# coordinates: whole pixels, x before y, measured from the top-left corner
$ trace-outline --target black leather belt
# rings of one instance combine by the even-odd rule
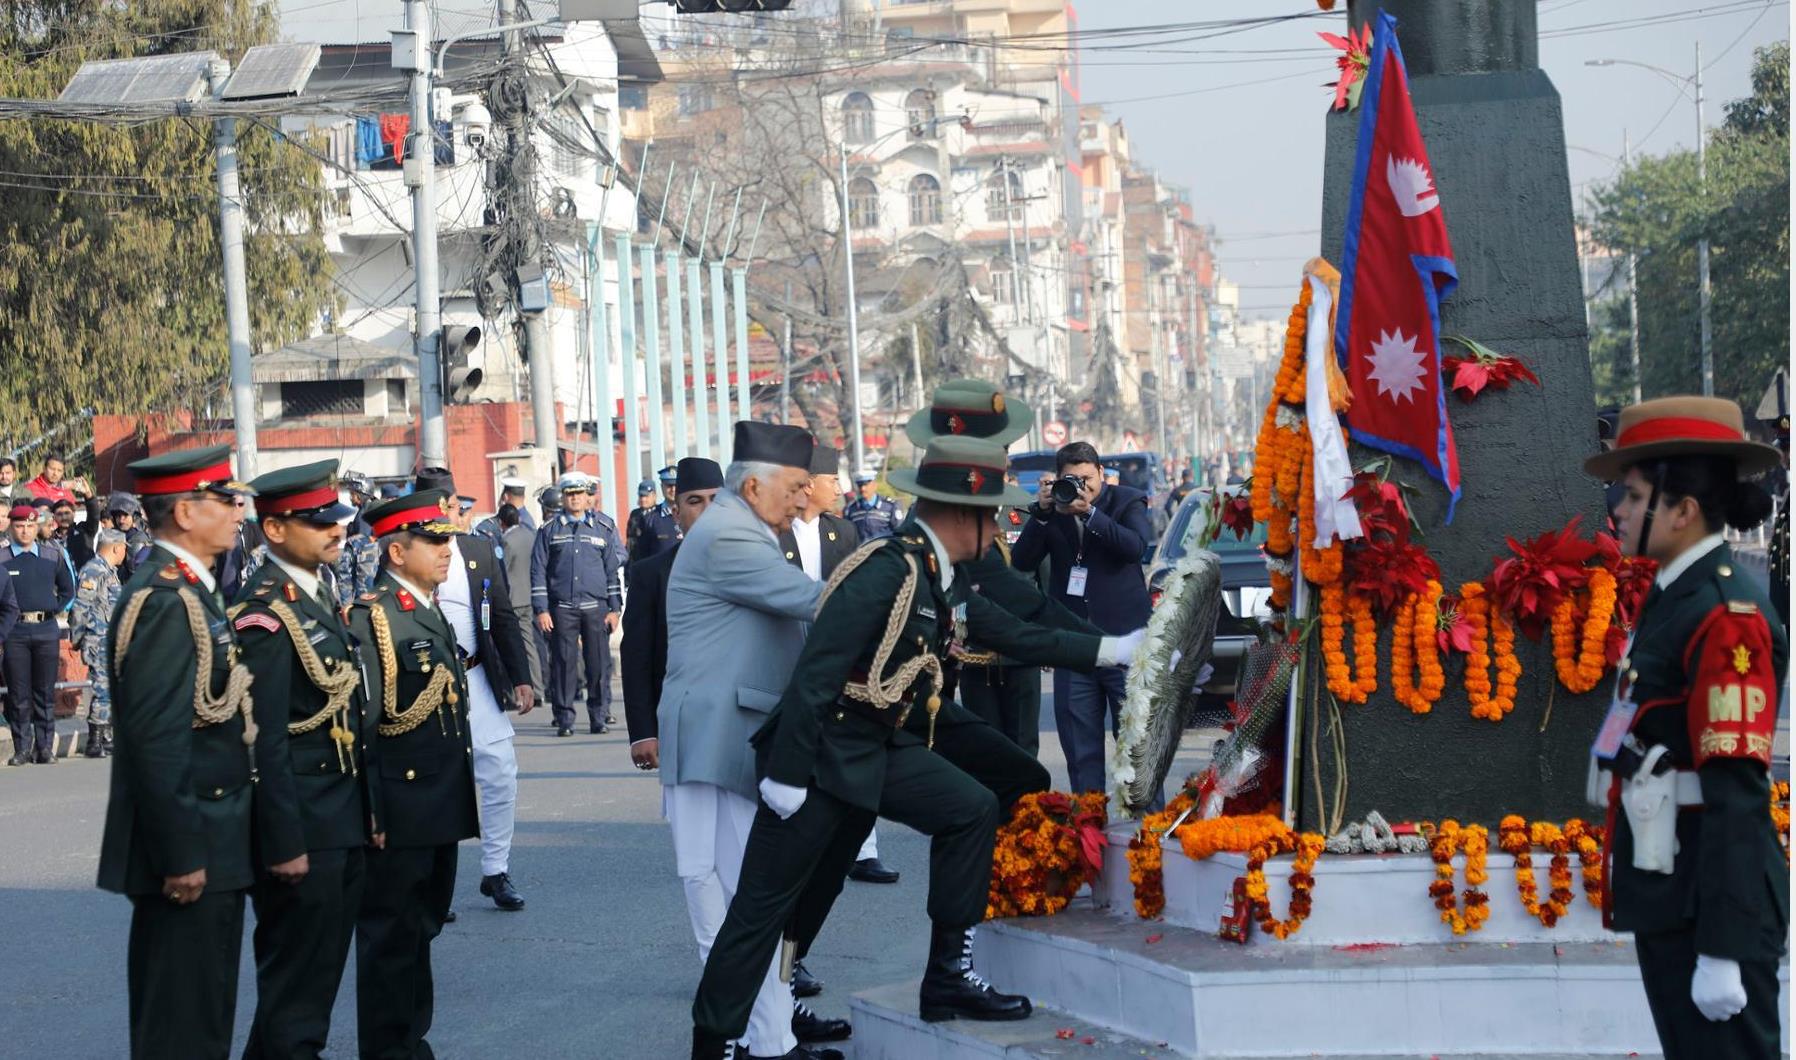
[[[18,620],[20,621],[37,623],[45,621],[50,619],[50,613],[45,611],[21,611]]]

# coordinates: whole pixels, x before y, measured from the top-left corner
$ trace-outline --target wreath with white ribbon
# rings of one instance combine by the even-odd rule
[[[1221,573],[1219,557],[1206,550],[1195,550],[1179,560],[1164,580],[1160,602],[1150,616],[1145,635],[1128,671],[1118,731],[1110,762],[1112,806],[1138,816],[1145,812],[1164,782],[1196,703],[1196,684],[1210,658],[1220,609]]]

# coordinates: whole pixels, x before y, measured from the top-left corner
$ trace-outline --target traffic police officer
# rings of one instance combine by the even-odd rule
[[[244,1057],[319,1057],[328,1037],[331,1011],[346,962],[365,879],[364,846],[379,834],[370,800],[367,749],[374,736],[355,645],[324,573],[337,561],[352,508],[340,502],[334,477],[336,460],[270,472],[251,481],[269,558],[245,584],[231,612],[244,663],[259,690],[258,780],[255,801],[257,879],[250,893],[256,916],[254,943],[258,998]]]
[[[341,477],[340,486],[348,493],[351,505],[358,509],[347,528],[343,546],[334,566],[335,593],[340,607],[346,608],[360,594],[371,590],[378,567],[378,549],[368,524],[360,510],[365,508],[373,497],[373,488],[366,476],[352,472]]]
[[[430,947],[449,915],[457,864],[457,843],[478,834],[466,678],[453,631],[432,597],[451,572],[450,540],[458,530],[442,516],[446,492],[432,489],[374,504],[365,513],[380,547],[382,567],[372,591],[359,595],[350,612],[350,628],[363,650],[370,710],[377,719],[373,797],[385,841],[367,852],[368,869],[357,924],[357,1014],[361,1057],[428,1057],[434,1055],[426,1041],[434,1010]]]
[[[54,694],[59,665],[60,630],[55,616],[72,603],[75,595],[74,578],[61,549],[52,542],[38,540],[40,525],[30,505],[18,505],[13,509],[9,543],[0,550],[0,561],[16,593],[20,614],[6,641],[1,661],[7,686],[6,711],[15,747],[15,761],[23,754],[27,760],[45,764],[55,763]]]
[[[658,474],[664,498],[652,507],[638,510],[643,512],[638,529],[631,543],[629,559],[632,564],[674,548],[681,538],[681,531],[674,509],[677,485],[677,466],[671,465],[660,470]]]
[[[238,647],[211,568],[219,556],[234,545],[241,516],[236,499],[254,491],[232,478],[228,447],[221,445],[170,453],[131,464],[154,542],[144,563],[125,585],[109,633],[107,654],[117,735],[98,872],[99,887],[128,896],[134,906],[128,946],[128,1004],[132,1058],[225,1058],[230,1051],[241,945],[244,891],[254,882],[251,835],[256,725],[252,715],[251,676],[237,661]]]
[[[973,593],[953,565],[983,554],[995,529],[991,511],[1002,503],[1019,503],[1018,491],[1004,484],[1004,448],[979,439],[950,437],[934,440],[918,469],[893,472],[893,484],[922,498],[917,513],[891,538],[865,546],[837,572],[782,699],[756,736],[762,801],[749,838],[735,899],[710,955],[694,1004],[693,1057],[720,1057],[744,1027],[760,980],[754,970],[766,966],[812,878],[841,879],[876,813],[932,836],[929,912],[933,924],[929,958],[920,992],[921,1018],[1021,1019],[1031,1012],[1027,998],[998,993],[972,973],[969,958],[971,928],[982,920],[998,814],[997,797],[931,749],[944,662],[968,635],[1035,664],[1104,665],[1126,663],[1140,637],[1104,638],[1027,626]],[[923,737],[904,727],[915,707],[923,709]]]
[[[1615,929],[1633,932],[1647,998],[1667,1060],[1777,1057],[1781,1038],[1778,969],[1788,931],[1788,867],[1767,808],[1776,717],[1787,666],[1787,637],[1758,581],[1737,568],[1722,531],[1755,527],[1770,514],[1771,497],[1751,479],[1781,466],[1777,449],[1745,439],[1739,406],[1727,399],[1670,396],[1623,409],[1614,448],[1586,461],[1586,471],[1626,487],[1615,516],[1624,552],[1657,560],[1659,569],[1618,672],[1615,697],[1594,746],[1592,797],[1605,796],[1612,826],[1606,856],[1606,913]]]
[[[616,629],[622,605],[622,551],[614,522],[593,507],[593,480],[578,472],[562,475],[559,485],[564,510],[538,531],[531,559],[531,600],[537,627],[549,637],[552,663],[549,690],[558,737],[572,736],[574,720],[573,697],[583,661],[590,733],[601,734],[609,731],[611,658],[609,636]]]
[[[107,634],[122,588],[120,570],[128,548],[126,534],[113,528],[103,528],[95,536],[95,556],[78,572],[76,596],[70,619],[71,639],[89,673],[91,692],[88,710],[88,739],[84,754],[92,759],[111,753],[111,700],[105,647]]]
[[[892,534],[904,518],[904,512],[892,499],[879,495],[876,488],[876,477],[867,471],[857,471],[852,478],[859,495],[845,507],[844,516],[854,525],[860,540],[864,542]]]

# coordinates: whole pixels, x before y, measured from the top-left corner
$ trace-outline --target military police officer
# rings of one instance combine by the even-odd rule
[[[382,568],[371,591],[358,596],[350,617],[351,630],[363,649],[370,709],[376,717],[374,801],[385,841],[367,852],[368,869],[357,925],[357,1005],[360,1054],[364,1057],[432,1057],[426,1038],[434,1012],[430,946],[448,918],[457,865],[456,843],[478,834],[466,678],[453,631],[432,597],[451,572],[450,540],[458,531],[442,514],[445,491],[427,490],[374,504],[365,513],[380,548]]]
[[[634,563],[672,549],[680,540],[681,532],[674,508],[677,484],[677,466],[671,465],[660,469],[658,475],[664,497],[650,508],[642,509],[638,529],[630,543],[629,562]]]
[[[95,538],[95,555],[78,571],[76,596],[70,619],[70,637],[89,673],[91,692],[88,709],[88,738],[84,754],[92,759],[110,754],[111,732],[111,699],[105,647],[108,629],[122,589],[120,570],[128,548],[126,535],[118,529],[100,529]]]
[[[564,510],[538,530],[531,561],[531,600],[537,627],[549,637],[551,653],[550,695],[558,737],[572,736],[574,721],[573,699],[582,662],[586,682],[589,731],[596,734],[609,732],[611,658],[609,636],[617,627],[622,606],[622,550],[614,523],[604,513],[592,508],[594,483],[590,477],[576,472],[563,475],[558,485]]]
[[[125,586],[107,639],[114,724],[118,733],[98,873],[98,886],[130,897],[133,907],[128,954],[130,1053],[135,1058],[223,1058],[229,1054],[237,989],[244,892],[253,882],[251,823],[255,738],[249,673],[237,662],[238,646],[212,571],[214,561],[236,541],[240,512],[236,499],[254,491],[232,477],[226,445],[170,453],[131,464],[154,542],[145,561]]]
[[[892,499],[878,494],[875,476],[863,470],[855,472],[853,479],[858,496],[845,507],[844,515],[854,526],[862,542],[892,534],[904,518],[904,512]]]
[[[61,632],[55,617],[74,600],[74,578],[60,547],[49,541],[38,541],[40,524],[32,507],[20,504],[12,510],[11,540],[0,552],[0,562],[15,589],[20,613],[0,656],[7,687],[6,705],[16,756],[35,748],[34,762],[45,764],[55,763],[54,688],[58,673]]]
[[[268,473],[251,481],[269,558],[244,585],[231,612],[244,663],[258,688],[258,781],[255,800],[257,881],[250,891],[257,919],[253,942],[256,960],[257,1004],[244,1057],[317,1058],[326,1044],[332,1008],[348,953],[365,877],[364,847],[376,833],[368,791],[366,748],[373,737],[356,649],[324,573],[337,560],[351,508],[338,500],[333,460]]]

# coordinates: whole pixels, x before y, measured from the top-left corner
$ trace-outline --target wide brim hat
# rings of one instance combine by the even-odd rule
[[[1619,480],[1629,467],[1644,461],[1681,456],[1713,456],[1734,459],[1740,479],[1752,478],[1783,465],[1782,453],[1775,447],[1746,438],[1740,406],[1730,399],[1686,395],[1655,399],[1625,408],[1620,413],[1614,448],[1586,459],[1584,470],[1605,481]]]
[[[1026,434],[1033,424],[1033,411],[1025,404],[1010,401],[991,383],[974,379],[957,379],[945,382],[935,390],[930,406],[916,412],[906,424],[906,434],[915,445],[925,449],[933,438],[946,435],[984,438],[1005,447]]]
[[[1008,459],[1004,446],[989,439],[972,437],[942,436],[931,440],[918,467],[891,470],[887,479],[894,488],[921,498],[957,505],[994,508],[1029,504],[1034,500],[1025,490],[1007,483],[1005,477]]]

